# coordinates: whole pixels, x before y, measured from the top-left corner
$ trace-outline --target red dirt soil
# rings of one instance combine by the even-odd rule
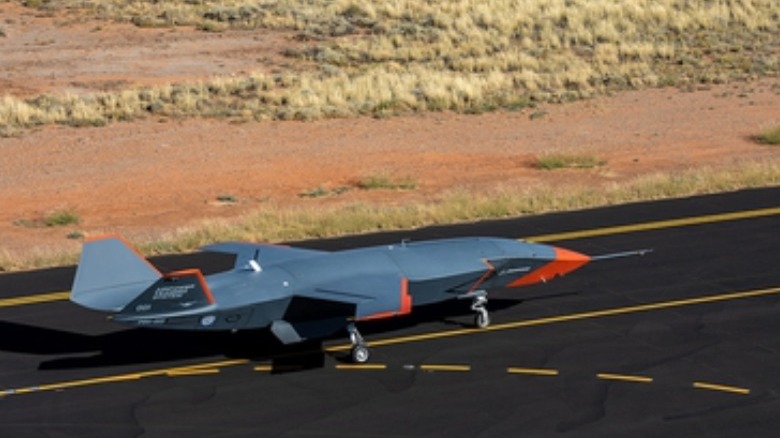
[[[780,148],[756,144],[750,137],[780,121],[780,80],[776,78],[753,82],[719,85],[689,93],[672,88],[635,91],[562,105],[542,105],[543,117],[531,119],[530,112],[501,112],[479,115],[436,113],[384,119],[357,118],[304,122],[268,122],[239,124],[226,120],[145,120],[96,128],[48,127],[24,133],[20,138],[0,138],[0,252],[21,253],[41,248],[76,248],[79,243],[65,237],[73,228],[88,232],[118,231],[133,237],[149,237],[212,217],[236,217],[261,208],[270,200],[276,205],[317,205],[335,202],[333,198],[303,199],[297,195],[317,187],[347,186],[366,176],[412,177],[420,186],[414,191],[350,191],[338,197],[338,202],[426,202],[455,187],[485,191],[507,183],[537,186],[559,184],[602,186],[631,179],[637,175],[705,166],[728,168],[738,161],[780,161]],[[217,34],[185,29],[141,29],[127,25],[40,15],[14,4],[1,3],[0,94],[22,97],[55,92],[80,93],[135,85],[206,79],[213,76],[274,69],[286,61],[280,54],[283,48],[297,44],[289,34],[263,31],[231,31]],[[607,161],[596,169],[553,172],[532,169],[533,158],[550,153],[588,154]],[[34,220],[64,208],[77,212],[82,222],[77,226],[45,228],[18,225],[20,220]],[[219,195],[230,195],[239,201],[226,205],[216,201]]]

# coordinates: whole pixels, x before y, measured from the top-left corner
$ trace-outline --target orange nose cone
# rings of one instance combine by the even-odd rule
[[[559,276],[561,276],[582,266],[592,260],[589,256],[569,250],[557,247],[553,247],[555,255],[555,258],[543,266],[523,276],[508,284],[509,287],[516,287],[528,285],[541,282],[545,282]]]
[[[553,264],[556,268],[555,270],[558,275],[563,275],[576,269],[588,263],[591,259],[589,256],[576,252],[562,248],[554,247],[555,253],[555,259]]]

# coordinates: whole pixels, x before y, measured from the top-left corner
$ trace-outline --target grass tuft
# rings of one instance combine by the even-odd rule
[[[776,145],[780,145],[780,125],[775,126],[765,130],[756,136],[755,137],[756,141],[763,144]]]
[[[68,239],[75,240],[80,240],[84,239],[87,235],[82,231],[78,230],[74,230],[70,232],[66,235],[67,240]]]
[[[415,190],[418,186],[417,181],[411,177],[405,177],[396,179],[386,176],[369,176],[359,179],[354,183],[357,188],[364,190]]]
[[[322,185],[316,187],[302,192],[298,194],[299,197],[304,198],[317,198],[331,196],[337,196],[345,193],[349,191],[349,187],[344,186],[340,186],[333,188],[328,188]]]
[[[13,225],[28,228],[53,227],[72,225],[77,225],[80,223],[81,219],[78,213],[70,209],[66,209],[64,210],[58,210],[42,216],[37,217],[32,219],[28,218],[21,218],[13,221]]]
[[[67,210],[62,210],[53,212],[47,215],[43,219],[43,224],[47,227],[55,227],[71,225],[78,225],[81,220],[79,215],[74,211],[69,209]]]
[[[543,170],[550,170],[571,168],[582,169],[589,169],[605,165],[606,161],[593,156],[587,155],[550,154],[543,156],[537,158],[532,167]]]
[[[234,204],[238,203],[238,199],[236,196],[228,194],[221,194],[216,197],[217,202],[225,204]]]

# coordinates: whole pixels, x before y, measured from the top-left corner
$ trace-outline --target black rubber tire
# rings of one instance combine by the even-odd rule
[[[358,364],[365,363],[370,359],[370,354],[368,348],[364,345],[357,345],[352,347],[351,354],[352,362]]]

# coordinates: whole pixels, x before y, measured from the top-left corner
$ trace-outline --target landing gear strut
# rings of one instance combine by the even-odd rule
[[[360,334],[354,324],[350,324],[347,328],[352,346],[350,354],[353,362],[358,364],[365,363],[369,360],[370,354],[365,342]]]
[[[490,320],[486,305],[488,301],[486,293],[482,292],[484,293],[474,296],[473,301],[471,307],[476,313],[474,321],[475,321],[475,326],[482,328],[489,326]]]

